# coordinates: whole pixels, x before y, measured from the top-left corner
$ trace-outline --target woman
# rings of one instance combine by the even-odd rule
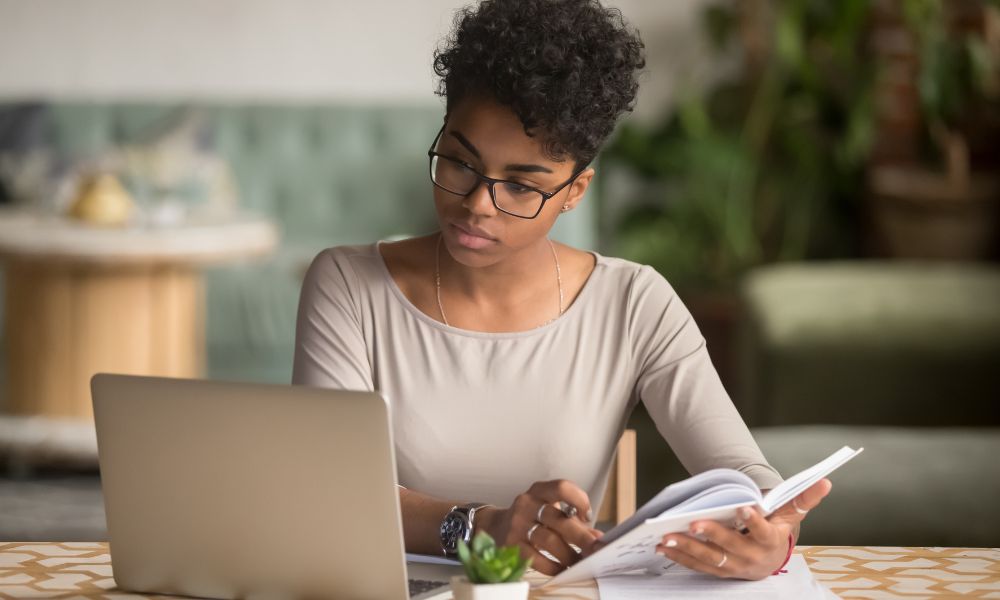
[[[487,0],[458,14],[452,36],[434,58],[447,108],[443,126],[429,150],[431,181],[440,232],[399,242],[327,249],[314,260],[301,295],[293,380],[296,384],[381,391],[392,405],[404,533],[408,552],[453,553],[457,541],[483,529],[503,544],[518,544],[537,570],[553,575],[601,546],[591,510],[602,496],[615,445],[633,408],[641,400],[682,463],[693,473],[720,466],[740,469],[766,490],[781,480],[766,462],[717,378],[696,325],[667,282],[651,268],[554,243],[546,236],[558,217],[580,205],[596,171],[589,165],[621,114],[632,109],[638,85],[635,77],[644,64],[642,43],[617,11],[603,8],[596,0]],[[761,579],[784,564],[802,516],[829,491],[825,480],[768,520],[750,510],[743,535],[713,522],[695,524],[705,542],[684,534],[667,535],[656,550],[681,564],[723,577]],[[576,509],[575,517],[559,511],[560,501]]]

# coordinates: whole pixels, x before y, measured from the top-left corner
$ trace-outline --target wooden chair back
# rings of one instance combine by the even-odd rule
[[[622,522],[634,513],[636,509],[636,430],[627,429],[623,433],[618,443],[615,457],[609,474],[609,478],[604,498],[597,513],[597,522],[615,525]]]

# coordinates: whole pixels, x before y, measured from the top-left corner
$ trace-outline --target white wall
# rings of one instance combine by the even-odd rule
[[[431,55],[440,38],[449,30],[454,11],[464,0],[390,0],[361,2],[333,0],[0,0],[0,97],[96,98],[109,99],[173,98],[435,103]],[[705,0],[611,0],[641,32],[649,50],[649,67],[643,84],[637,113],[648,117],[662,112],[681,72],[705,72],[708,61],[699,41],[695,18]]]

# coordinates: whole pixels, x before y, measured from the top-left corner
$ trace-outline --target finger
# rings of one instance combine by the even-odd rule
[[[734,530],[715,521],[700,521],[691,524],[691,535],[702,536],[712,543],[726,551],[730,557],[735,555],[747,557],[753,544],[745,537]]]
[[[553,481],[537,482],[530,487],[528,492],[543,502],[554,505],[561,501],[567,502],[577,509],[577,518],[588,525],[592,519],[592,514],[590,502],[586,492],[573,482],[566,480],[551,480]]]
[[[671,539],[677,544],[674,546],[658,545],[656,551],[670,559],[691,569],[721,577],[731,577],[734,569],[739,565],[735,564],[742,559],[738,557],[732,557],[713,544],[708,544],[685,535],[674,534],[668,537],[668,544]],[[726,560],[723,562],[724,555]]]
[[[799,508],[807,511],[816,508],[832,489],[832,482],[824,478],[819,481],[800,494],[796,499]]]
[[[598,540],[588,549],[584,550],[581,555],[584,559],[600,550],[607,545],[605,542]]]
[[[534,569],[546,575],[553,576],[562,571],[564,567],[558,563],[551,560],[546,557],[526,541],[518,543],[522,557],[526,559],[531,559],[530,568]]]
[[[554,557],[563,567],[571,565],[580,560],[580,555],[568,545],[560,535],[543,525],[539,525],[532,534],[529,543],[539,551],[544,550]]]
[[[672,534],[667,536],[663,545],[658,545],[657,550],[677,550],[697,560],[714,569],[730,571],[741,558],[737,555],[731,555],[722,548],[710,542],[703,542],[690,536],[682,534]],[[723,567],[717,566],[723,562]],[[674,545],[669,544],[673,541]]]
[[[809,488],[804,491],[791,501],[786,504],[778,510],[775,514],[787,522],[795,523],[800,522],[805,518],[807,512],[817,507],[826,495],[828,495],[832,487],[832,483],[827,479],[822,479]]]
[[[587,526],[578,519],[567,517],[554,506],[542,503],[536,515],[541,517],[540,522],[555,532],[568,543],[577,546],[583,553],[590,553],[593,546],[600,537],[593,532],[603,535],[598,531]]]
[[[784,536],[776,529],[775,525],[763,517],[761,513],[754,509],[746,507],[740,511],[740,517],[748,531],[748,537],[752,538],[756,543],[763,545],[772,545]]]
[[[707,564],[675,548],[663,548],[658,546],[657,551],[669,559],[690,569],[712,575],[718,577],[727,577],[728,575],[724,572],[722,568]]]

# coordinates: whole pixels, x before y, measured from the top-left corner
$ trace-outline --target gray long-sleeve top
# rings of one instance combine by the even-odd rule
[[[307,274],[300,299],[292,383],[331,388],[380,391],[390,404],[399,482],[404,486],[445,500],[486,502],[504,507],[536,481],[568,478],[587,492],[594,507],[599,506],[617,441],[633,408],[642,400],[665,440],[691,474],[722,466],[745,472],[763,489],[774,488],[782,479],[765,460],[722,385],[706,351],[705,342],[691,316],[667,281],[650,267],[597,254],[595,269],[572,305],[556,320],[530,331],[507,333],[475,332],[448,326],[422,312],[405,297],[390,275],[377,245],[329,248],[316,257]]]

